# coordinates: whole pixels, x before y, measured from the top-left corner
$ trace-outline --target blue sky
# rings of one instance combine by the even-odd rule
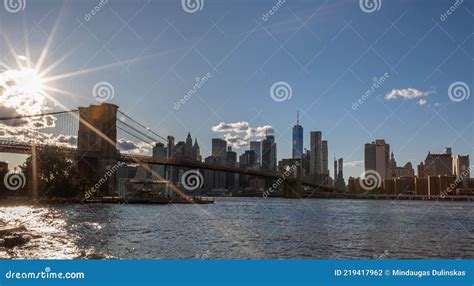
[[[330,158],[335,153],[346,161],[345,177],[361,175],[363,165],[363,144],[382,137],[390,144],[400,165],[410,161],[416,166],[429,152],[442,152],[447,145],[456,153],[474,155],[474,113],[473,96],[458,102],[451,100],[447,91],[453,82],[464,82],[472,92],[474,75],[474,6],[472,1],[465,1],[446,17],[441,17],[456,1],[377,1],[378,9],[371,13],[364,12],[359,1],[287,1],[277,7],[277,1],[232,1],[204,0],[199,11],[187,14],[180,1],[140,1],[108,0],[94,16],[89,14],[100,1],[26,1],[25,10],[12,14],[0,8],[0,30],[20,54],[24,47],[24,27],[27,31],[32,59],[38,58],[56,21],[58,25],[45,66],[73,50],[72,54],[50,74],[54,75],[111,64],[109,68],[90,72],[54,82],[53,86],[73,92],[75,96],[56,94],[54,98],[72,109],[95,102],[91,91],[96,83],[106,81],[114,86],[114,96],[109,101],[164,136],[171,135],[182,141],[188,131],[198,138],[203,156],[209,156],[211,138],[227,135],[244,137],[243,133],[228,132],[216,133],[211,128],[222,122],[231,123],[246,121],[253,128],[271,125],[275,131],[279,159],[291,157],[291,129],[296,119],[296,110],[300,110],[300,121],[304,128],[304,147],[309,149],[309,130],[321,130],[329,145]],[[291,98],[279,102],[272,99],[270,91],[273,84],[282,81],[291,86]],[[211,77],[177,111],[174,107],[194,86],[196,77],[202,78],[209,73]],[[387,74],[387,78],[355,111],[352,107],[372,86],[374,77],[379,78]],[[1,61],[12,64],[14,59],[8,56],[4,39],[0,39]],[[397,99],[387,100],[386,95],[392,92]],[[275,6],[273,15],[266,14]]]

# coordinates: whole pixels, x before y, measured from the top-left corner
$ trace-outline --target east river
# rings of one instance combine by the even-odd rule
[[[474,204],[465,202],[383,201],[357,200],[317,199],[302,200],[269,198],[217,198],[215,203],[210,205],[102,205],[80,205],[0,207],[0,219],[9,224],[24,224],[27,229],[41,235],[22,246],[11,248],[0,248],[0,257],[7,258],[125,259],[269,259],[273,258],[294,259],[354,259],[365,258],[374,259],[419,258],[474,258]]]

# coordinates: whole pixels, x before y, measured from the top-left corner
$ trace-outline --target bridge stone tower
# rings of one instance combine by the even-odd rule
[[[112,104],[104,103],[99,105],[91,105],[88,107],[79,107],[79,111],[80,119],[78,137],[78,146],[76,155],[78,164],[79,175],[82,181],[87,182],[100,187],[100,191],[106,195],[111,195],[115,193],[116,187],[116,175],[106,171],[117,164],[119,155],[116,145],[117,141],[117,126],[116,128],[118,106]]]

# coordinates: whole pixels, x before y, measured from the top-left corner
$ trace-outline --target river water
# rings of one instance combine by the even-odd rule
[[[474,258],[474,204],[461,202],[383,201],[320,199],[297,200],[270,198],[217,198],[214,205],[65,205],[50,207],[0,207],[0,218],[10,224],[22,223],[30,230],[39,232],[43,237],[31,241],[26,245],[12,249],[0,249],[0,255],[4,258],[48,258],[185,259],[281,258],[292,259],[374,258],[385,259],[408,258]]]

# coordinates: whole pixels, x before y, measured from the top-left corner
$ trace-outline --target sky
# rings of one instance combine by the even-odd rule
[[[267,130],[272,130],[276,138],[279,159],[291,157],[292,128],[296,121],[296,111],[300,111],[300,123],[304,129],[304,147],[309,149],[309,131],[322,131],[324,140],[329,141],[329,157],[343,157],[345,162],[344,177],[359,177],[363,171],[364,144],[382,138],[389,143],[399,166],[409,161],[415,166],[430,152],[441,153],[447,145],[457,154],[474,154],[474,106],[472,92],[474,85],[474,2],[404,0],[278,1],[259,0],[135,1],[115,0],[89,1],[23,0],[19,12],[12,7],[0,7],[0,62],[12,68],[17,60],[9,51],[8,42],[19,55],[24,55],[34,62],[41,58],[43,47],[49,43],[43,69],[64,58],[47,76],[66,75],[47,84],[67,92],[50,92],[54,100],[48,99],[42,107],[46,110],[62,110],[61,105],[71,109],[97,103],[97,86],[106,84],[110,91],[104,100],[119,105],[120,109],[165,137],[171,135],[182,141],[188,132],[198,139],[203,157],[210,155],[212,137],[226,138],[242,154],[248,141],[262,139]],[[8,160],[16,160],[10,156],[3,156]]]

